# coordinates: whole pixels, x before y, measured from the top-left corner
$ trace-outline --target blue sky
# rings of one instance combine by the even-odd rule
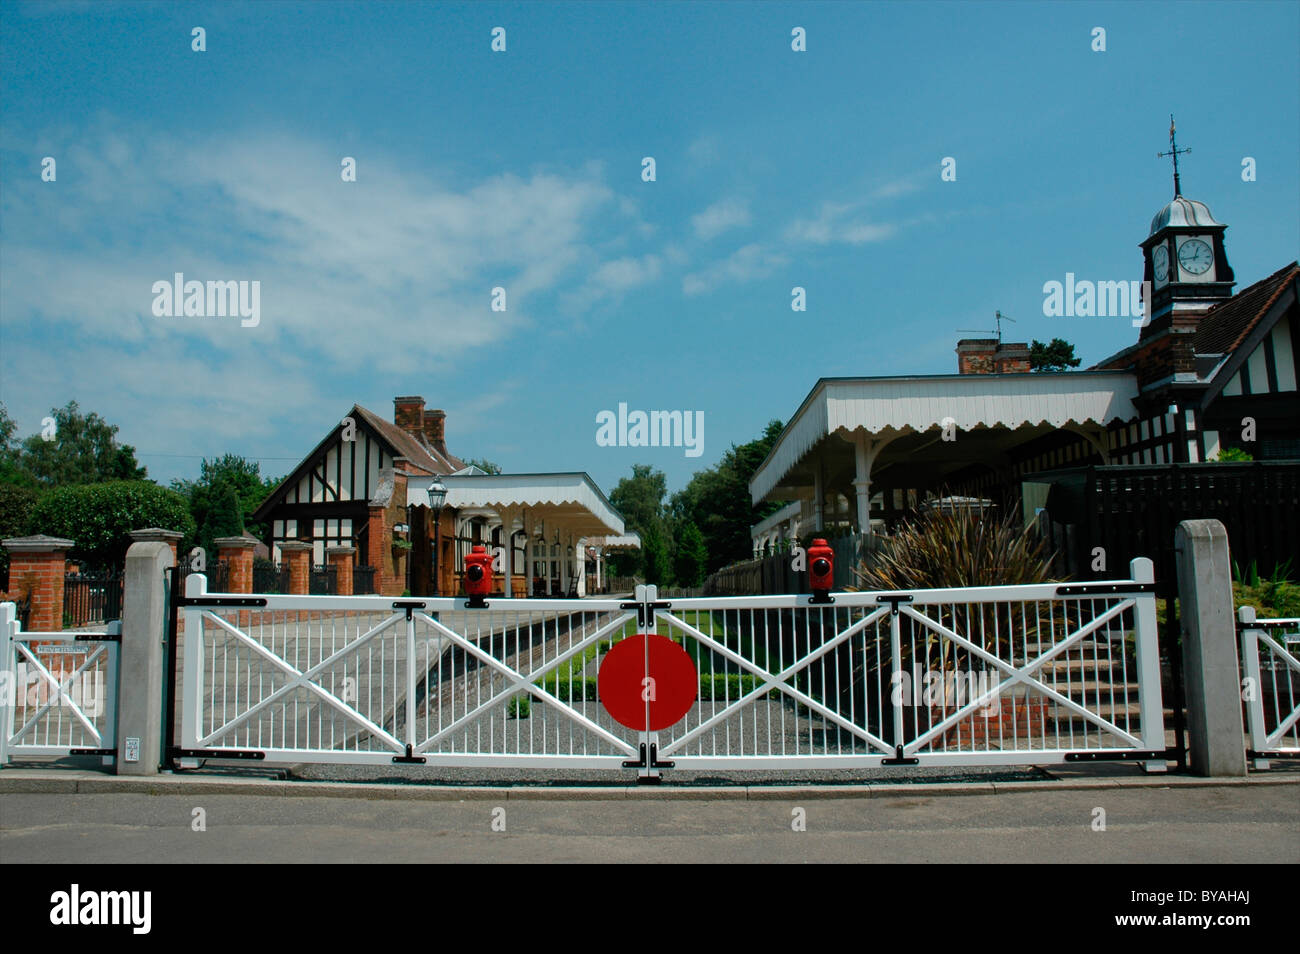
[[[1296,258],[1300,243],[1300,3],[523,3],[0,3],[0,397],[26,436],[49,410],[72,399],[115,422],[156,480],[196,475],[200,457],[237,452],[281,476],[356,402],[391,418],[394,395],[420,394],[445,411],[452,453],[493,459],[510,471],[587,470],[607,492],[638,461],[665,471],[673,490],[775,418],[787,420],[820,376],[954,373],[959,329],[992,329],[995,309],[1015,318],[1010,340],[1068,338],[1088,364],[1135,341],[1127,318],[1044,318],[1044,281],[1141,279],[1140,241],[1173,188],[1166,150],[1169,113],[1177,114],[1184,194],[1206,202],[1221,222],[1240,289]],[[243,328],[238,318],[154,317],[152,284],[179,271],[188,279],[260,281],[261,323]],[[623,402],[631,409],[703,411],[704,455],[688,459],[683,448],[597,447],[596,415]],[[341,181],[342,157],[357,159],[357,182]],[[806,288],[807,312],[790,310],[792,287]],[[940,160],[956,158],[957,181],[941,182]],[[655,157],[657,181],[642,182],[642,157]],[[57,159],[57,181],[41,181],[44,156]],[[791,51],[793,27],[806,29],[807,52]],[[1241,181],[1244,156],[1257,160],[1257,181]],[[206,52],[191,50],[192,27],[206,29]],[[495,26],[506,28],[506,52],[490,50]],[[490,309],[495,286],[506,288],[506,312]],[[1106,52],[1093,52],[1092,28],[1106,29]]]

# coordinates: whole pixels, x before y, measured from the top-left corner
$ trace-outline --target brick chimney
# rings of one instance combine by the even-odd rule
[[[426,442],[440,454],[444,456],[448,456],[445,440],[445,424],[446,414],[442,409],[435,409],[424,412],[423,431]]]
[[[394,397],[394,422],[397,426],[418,439],[423,435],[425,398],[418,396]]]
[[[1028,345],[1024,343],[1001,343],[996,339],[961,339],[956,349],[959,358],[959,374],[1027,373],[1031,370]]]
[[[998,343],[997,339],[963,339],[958,342],[956,351],[959,358],[959,374],[989,374],[994,372],[994,357]]]
[[[1031,369],[1030,364],[1030,353],[1028,345],[1024,343],[1003,343],[996,349],[994,361],[997,373],[1029,373]]]

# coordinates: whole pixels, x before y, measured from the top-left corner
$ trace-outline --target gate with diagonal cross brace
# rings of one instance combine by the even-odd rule
[[[168,753],[182,766],[203,758],[251,758],[271,761],[599,769],[655,780],[670,770],[865,770],[894,765],[1026,765],[1122,758],[1162,771],[1167,758],[1150,560],[1135,560],[1129,579],[1091,583],[833,594],[823,603],[804,595],[659,600],[654,587],[638,587],[633,601],[491,599],[480,609],[458,599],[207,594],[204,576],[192,573],[178,607],[184,616],[179,737]],[[674,691],[686,712],[665,728],[649,729],[659,673],[647,649],[644,676],[646,725],[615,721],[600,694],[602,666],[615,645],[641,633],[671,639],[690,659],[676,668]]]

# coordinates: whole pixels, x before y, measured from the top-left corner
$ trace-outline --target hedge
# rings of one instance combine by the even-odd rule
[[[180,494],[147,481],[115,481],[57,488],[43,495],[32,509],[28,532],[72,539],[76,543],[69,555],[73,559],[98,567],[121,567],[132,540],[129,535],[132,530],[154,527],[180,531],[189,539],[196,530],[185,498]]]

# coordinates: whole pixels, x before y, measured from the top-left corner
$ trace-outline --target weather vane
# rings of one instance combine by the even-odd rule
[[[1169,152],[1158,153],[1158,158],[1172,157],[1173,161],[1175,198],[1181,195],[1180,177],[1178,167],[1178,155],[1191,153],[1191,149],[1178,149],[1176,145],[1174,117],[1172,113],[1169,134],[1171,148]]]

